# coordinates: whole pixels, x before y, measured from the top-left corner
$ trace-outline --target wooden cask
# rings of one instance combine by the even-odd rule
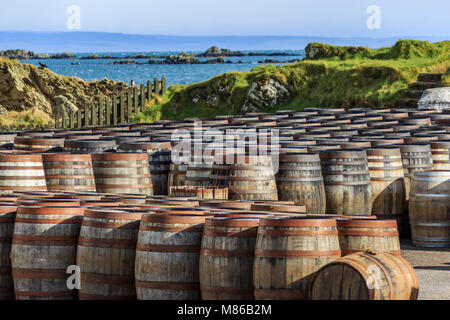
[[[43,159],[44,171],[48,191],[96,191],[95,182],[92,164],[92,159],[90,154],[42,154]]]
[[[139,224],[141,217],[141,213],[134,213],[117,210],[101,209],[86,209],[81,228],[76,259],[78,265],[81,269],[81,288],[78,295],[81,300],[136,300],[135,280],[134,276],[135,268],[135,255]]]
[[[77,154],[88,154],[104,152],[110,151],[114,151],[116,148],[116,144],[115,140],[66,140],[64,143],[64,149],[72,153]]]
[[[170,188],[173,187],[182,186],[186,185],[186,176],[188,164],[186,163],[177,163],[173,162],[170,164],[170,168],[168,178],[168,189],[167,193],[169,194]]]
[[[42,157],[40,154],[4,154],[0,153],[0,193],[11,193],[14,191],[25,191],[40,190],[44,191],[47,190],[43,166]]]
[[[211,183],[216,186],[229,188],[229,200],[278,200],[278,196],[271,156],[258,156],[236,155],[228,155],[219,160],[221,163],[216,162],[213,166],[211,177]]]
[[[255,246],[258,227],[259,219],[250,217],[251,218],[215,218],[206,220],[201,247],[200,264],[200,283],[202,298],[204,300],[254,300],[253,277],[253,265]]]
[[[326,214],[349,215],[371,215],[372,211],[372,190],[366,152],[365,150],[351,149],[347,150],[332,150],[320,152],[321,165],[325,188],[326,196]]]
[[[406,193],[404,175],[400,149],[395,147],[391,148],[385,147],[383,148],[374,148],[366,150],[372,188],[372,197],[373,201],[372,208],[372,215],[375,215],[379,218],[396,219],[400,230],[403,223],[403,215],[406,209]]]
[[[254,279],[255,297],[258,301],[263,299],[276,300],[308,300],[308,291],[313,273],[326,264],[340,258],[341,254],[339,247],[338,233],[335,219],[304,218],[290,217],[288,218],[269,218],[260,220],[255,250],[254,269]]]
[[[286,201],[293,201],[298,205],[305,205],[309,214],[324,214],[326,209],[326,200],[325,191],[321,169],[319,154],[280,154],[279,159],[280,163],[278,172],[276,178],[279,200]]]
[[[210,179],[214,161],[214,152],[209,151],[201,148],[200,154],[195,154],[193,148],[192,153],[191,160],[187,167],[186,176],[186,186],[202,186],[206,187],[211,185]]]
[[[144,214],[141,221],[136,249],[135,272],[137,296],[138,300],[200,300],[199,258],[204,224],[207,216],[201,215],[166,214]]]
[[[65,138],[49,137],[37,137],[17,136],[14,141],[14,150],[21,152],[45,152],[51,150],[63,150]]]
[[[408,261],[400,256],[393,255],[388,253],[378,253],[370,251],[348,255],[321,268],[315,275],[312,281],[310,296],[311,300],[417,300],[419,289],[418,279],[413,268]]]
[[[147,152],[149,156],[150,171],[152,176],[152,180],[154,195],[168,195],[168,185],[171,160],[171,146],[170,142],[122,142],[119,146],[119,150],[125,152]]]
[[[426,247],[450,247],[450,171],[427,171],[423,172],[415,172],[412,177],[411,194],[409,204],[409,222],[411,227],[412,241],[415,246]]]
[[[10,300],[14,299],[14,290],[12,277],[11,262],[10,256],[11,250],[12,240],[14,228],[14,223],[16,215],[17,210],[17,206],[13,205],[2,204],[0,207],[0,300]]]
[[[148,159],[148,154],[144,153],[105,153],[101,154],[92,154],[92,160],[97,192],[125,194],[138,194],[153,195],[152,181]]]
[[[433,169],[436,170],[443,170],[450,171],[450,141],[436,141],[430,143],[432,155],[433,163]]]
[[[339,236],[340,248],[342,252],[342,256],[358,252],[364,252],[369,249],[379,252],[384,252],[396,255],[401,255],[399,237],[396,220],[381,220],[359,219],[337,219],[337,225]]]
[[[12,243],[11,255],[12,273],[16,300],[71,300],[76,298],[76,291],[68,289],[66,281],[70,275],[65,272],[69,266],[76,265],[76,258],[77,244],[82,217],[85,209],[81,207],[25,207],[19,206],[17,212]]]

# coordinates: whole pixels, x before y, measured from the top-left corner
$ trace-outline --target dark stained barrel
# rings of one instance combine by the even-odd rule
[[[23,190],[32,191],[46,191],[47,189],[45,179],[42,157],[40,154],[4,154],[0,153],[0,193],[10,193],[14,191],[25,191]]]
[[[140,194],[153,195],[152,181],[147,153],[105,153],[101,154],[93,154],[92,159],[97,192],[128,194]]]
[[[326,214],[349,215],[371,215],[372,209],[372,192],[366,150],[348,149],[350,150],[333,150],[320,152],[320,156],[323,176],[326,194]]]
[[[2,204],[0,207],[0,300],[12,300],[14,297],[14,290],[12,277],[11,270],[11,262],[10,257],[13,233],[14,229],[14,223],[16,215],[17,210],[17,206],[13,205],[8,205]]]
[[[259,219],[231,218],[215,218],[206,220],[202,241],[200,260],[200,281],[202,300],[254,300],[253,279],[253,264],[255,248]],[[217,269],[220,265],[220,271]]]
[[[311,300],[418,300],[419,284],[415,271],[408,261],[400,256],[393,255],[388,253],[379,253],[368,251],[370,252],[358,253],[348,255],[321,268],[315,275],[311,285],[310,296]]]
[[[69,276],[66,272],[67,268],[76,264],[76,253],[81,221],[85,209],[81,207],[47,207],[19,206],[17,212],[12,243],[11,255],[12,273],[14,284],[15,299],[20,300],[72,300],[76,298],[76,291],[68,289],[66,281]]]
[[[97,153],[114,150],[116,149],[116,142],[113,140],[66,140],[64,143],[64,149],[72,153],[77,154],[88,154]]]
[[[276,176],[278,195],[279,200],[284,201],[293,201],[298,205],[305,205],[309,214],[324,214],[326,205],[325,191],[320,163],[320,159],[318,154],[280,154],[279,159],[280,163],[278,172]]]
[[[226,155],[221,159],[222,164],[218,163],[214,164],[211,176],[211,183],[216,186],[229,188],[229,199],[234,200],[278,200],[278,196],[271,156],[260,156],[232,155],[230,160]]]
[[[204,224],[207,216],[202,215],[162,214],[144,214],[140,225],[136,251],[135,272],[137,296],[138,300],[200,300],[199,258]]]
[[[340,258],[341,254],[339,246],[338,233],[335,219],[326,218],[322,219],[314,218],[291,218],[268,218],[260,220],[255,250],[254,271],[254,279],[255,299],[260,300],[307,300],[311,279],[315,271],[328,263]]]
[[[136,300],[135,279],[134,275],[135,269],[135,255],[139,224],[141,217],[141,213],[135,213],[116,210],[103,209],[87,209],[84,215],[78,243],[77,258],[77,264],[81,269],[81,286],[78,297],[82,300]]]
[[[42,154],[46,182],[48,191],[96,191],[95,182],[92,164],[92,159],[90,154],[81,154],[77,155],[73,154]]]
[[[401,255],[399,236],[397,228],[397,224],[395,220],[382,220],[360,219],[337,219],[337,226],[339,234],[339,239],[342,256],[358,252],[364,252],[369,249],[379,252],[385,252],[396,255]]]
[[[413,245],[423,247],[450,247],[450,171],[426,171],[424,172],[415,172],[412,177],[410,200],[409,201],[409,221],[411,228]]]

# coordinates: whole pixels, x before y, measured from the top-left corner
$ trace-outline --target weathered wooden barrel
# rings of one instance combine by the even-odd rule
[[[15,218],[16,218],[17,206],[11,204],[11,205],[2,204],[0,207],[0,300],[12,300],[14,297],[14,289],[13,285],[10,255],[11,251],[12,239],[13,235]]]
[[[230,157],[225,155],[222,159],[221,163],[214,164],[211,176],[211,183],[216,186],[229,188],[229,199],[234,200],[278,200],[278,196],[271,156],[259,156],[233,155]]]
[[[92,159],[90,154],[42,154],[47,189],[50,191],[96,191],[95,182],[92,164]]]
[[[326,264],[340,258],[341,254],[339,247],[338,233],[335,219],[303,218],[289,217],[291,218],[269,218],[260,220],[255,250],[254,269],[254,280],[255,298],[259,300],[266,299],[273,300],[277,299],[286,300],[307,300],[312,274]]]
[[[323,267],[316,273],[312,281],[310,293],[311,300],[417,300],[419,289],[418,279],[413,268],[407,260],[401,257],[387,253],[363,252],[365,253],[357,253],[346,256]]]
[[[202,237],[205,220],[208,216],[202,215],[196,215],[144,214],[141,221],[136,249],[135,272],[137,296],[138,300],[200,300],[199,260]]]
[[[1,133],[0,134],[0,148],[3,149],[12,149],[14,144],[14,139],[16,138],[17,134],[18,133],[12,132],[3,132]]]
[[[150,171],[152,176],[153,191],[155,195],[168,195],[168,183],[171,161],[171,146],[170,142],[122,142],[119,146],[119,150],[125,152],[147,152],[149,156]]]
[[[89,153],[87,154],[98,153],[108,151],[112,151],[116,149],[116,144],[115,140],[66,140],[64,143],[64,149],[72,153],[77,154],[84,154]]]
[[[403,222],[402,218],[406,208],[406,193],[401,153],[398,147],[386,148],[374,148],[366,150],[372,188],[372,197],[373,201],[372,210],[372,214],[380,218],[389,218],[396,219],[400,230]]]
[[[259,219],[245,218],[215,218],[206,220],[202,239],[200,261],[200,284],[202,300],[254,300],[253,279],[253,264],[255,248]],[[221,266],[219,273],[217,266]]]
[[[192,151],[191,160],[187,166],[186,177],[185,181],[187,186],[210,186],[212,181],[210,181],[215,155],[215,149],[213,148],[200,145],[199,150],[195,150],[196,146],[192,146]]]
[[[358,252],[364,252],[367,250],[374,250],[378,252],[385,252],[396,255],[401,255],[399,236],[396,220],[382,220],[360,219],[337,219],[337,225],[339,236],[340,248],[342,252],[342,256]]]
[[[63,149],[65,138],[43,137],[29,137],[25,136],[23,137],[17,136],[14,141],[14,150],[22,152],[43,152],[48,151],[54,149]]]
[[[182,186],[186,185],[186,177],[188,165],[187,163],[176,163],[172,161],[171,165],[170,163],[170,168],[168,178],[168,193],[170,189],[172,187]]]
[[[11,253],[12,273],[16,300],[71,300],[76,298],[76,291],[68,288],[67,281],[70,274],[65,273],[68,267],[76,265],[76,255],[78,239],[82,217],[85,209],[81,207],[70,207],[70,202],[68,207],[18,207],[15,222]]]
[[[152,183],[148,157],[148,153],[104,153],[102,154],[92,154],[92,161],[94,174],[95,178],[96,188],[98,192],[114,193],[142,194],[153,195]]]
[[[415,172],[412,177],[411,191],[409,203],[409,222],[411,227],[412,239],[414,245],[424,247],[450,247],[450,171],[427,171],[423,172]]]
[[[306,205],[308,213],[315,214],[325,214],[326,202],[325,191],[321,169],[319,154],[280,154],[279,159],[279,169],[276,178],[279,200],[286,201],[293,201],[299,205]]]
[[[411,187],[411,177],[414,172],[424,171],[433,169],[433,161],[432,157],[431,148],[429,144],[419,144],[415,145],[401,145],[400,148],[402,159],[404,171],[406,192],[406,200],[409,200],[409,196]]]
[[[367,157],[365,150],[351,149],[346,150],[333,150],[320,152],[320,156],[323,176],[326,194],[326,213],[330,214],[345,215],[371,215],[372,209],[372,191],[369,171]]]
[[[436,170],[443,170],[450,171],[450,140],[446,141],[438,141],[432,142],[430,143],[432,155],[433,163],[433,169]]]
[[[43,166],[42,157],[40,154],[0,154],[0,193],[10,193],[14,191],[30,190],[28,191],[36,190],[40,190],[44,191],[47,190]]]
[[[76,260],[81,270],[81,286],[78,297],[82,300],[136,300],[135,278],[134,274],[135,270],[135,255],[139,224],[141,217],[141,213],[134,213],[115,210],[104,209],[90,209],[86,210],[81,227]]]

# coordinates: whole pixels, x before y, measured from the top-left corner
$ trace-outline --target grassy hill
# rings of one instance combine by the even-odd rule
[[[196,84],[171,86],[165,96],[155,98],[149,102],[146,109],[136,119],[142,121],[151,121],[157,119],[182,119],[190,117],[212,117],[218,115],[238,114],[247,111],[273,111],[281,109],[291,109],[300,110],[306,107],[323,107],[340,106],[348,108],[353,107],[375,107],[393,106],[396,100],[404,98],[404,90],[411,83],[417,80],[418,74],[423,72],[438,73],[446,73],[443,82],[449,82],[450,60],[450,41],[431,43],[424,41],[400,40],[394,46],[374,50],[363,47],[341,47],[312,42],[306,48],[307,58],[299,63],[283,66],[266,65],[257,67],[248,72],[235,72],[219,75],[209,80]]]

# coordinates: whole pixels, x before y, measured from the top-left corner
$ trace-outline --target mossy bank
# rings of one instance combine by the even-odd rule
[[[434,43],[411,40],[401,40],[391,47],[376,49],[361,47],[341,47],[315,43],[309,44],[306,48],[306,59],[294,64],[283,66],[266,65],[257,67],[249,72],[235,72],[219,75],[207,81],[193,84],[172,86],[164,97],[156,98],[149,102],[146,109],[136,120],[149,121],[160,119],[182,119],[196,117],[212,117],[218,115],[240,114],[246,112],[273,111],[286,108],[300,110],[306,107],[329,107],[333,106],[346,107],[392,107],[398,99],[405,98],[404,91],[412,82],[416,81],[419,73],[445,73],[443,82],[448,82],[450,66],[450,41]]]

